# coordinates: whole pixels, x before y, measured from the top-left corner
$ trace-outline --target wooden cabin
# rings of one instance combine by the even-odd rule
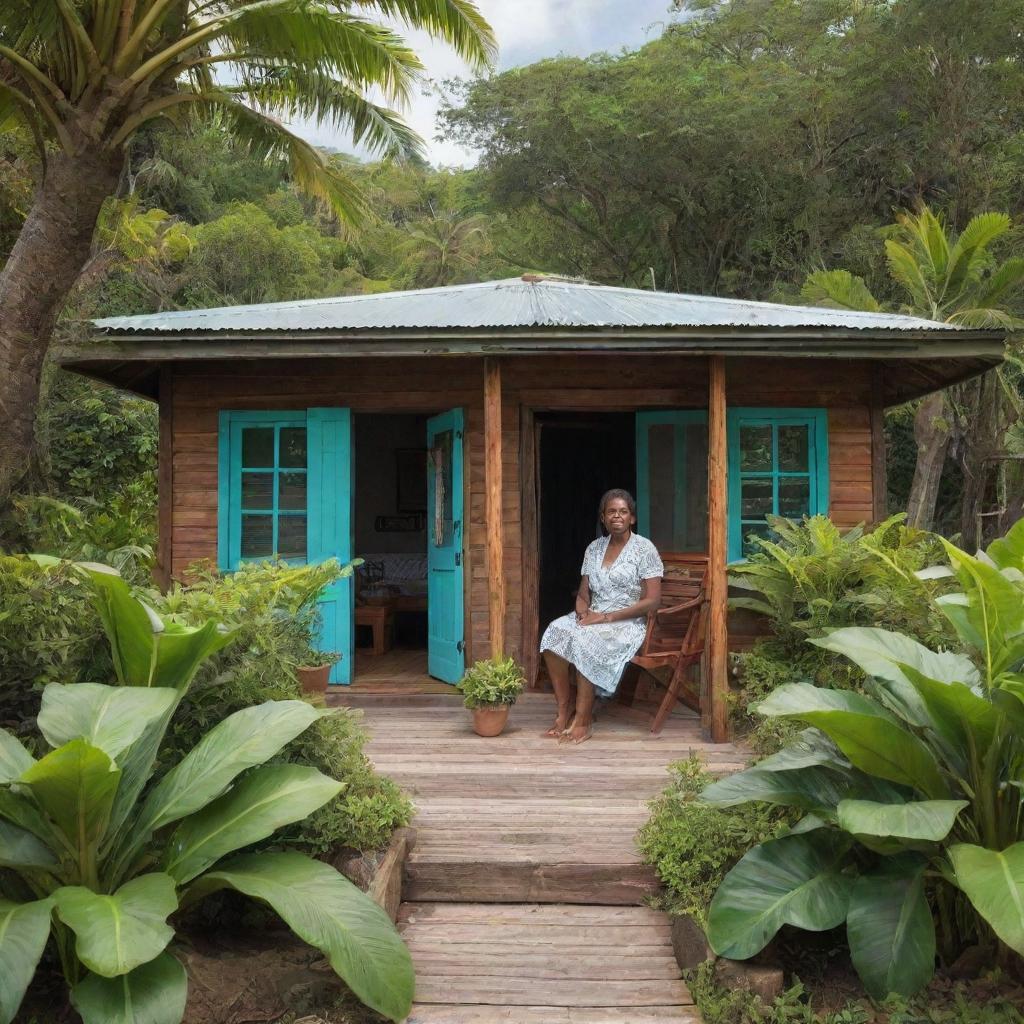
[[[352,682],[356,620],[372,628],[378,650],[390,646],[390,631],[407,619],[422,673],[455,683],[467,664],[498,651],[514,655],[536,679],[538,639],[546,620],[571,608],[584,546],[594,536],[597,498],[609,487],[622,486],[637,494],[640,531],[666,552],[705,552],[710,557],[709,721],[716,739],[725,735],[726,565],[748,553],[752,536],[766,533],[765,514],[828,514],[842,527],[886,515],[883,410],[992,368],[1002,360],[1004,335],[911,318],[617,288],[528,275],[523,278],[426,290],[113,318],[96,322],[95,341],[59,353],[61,364],[159,402],[159,575],[164,584],[199,559],[213,559],[224,569],[272,555],[297,561],[363,557],[364,569],[323,596],[324,645],[343,654],[332,682]]]

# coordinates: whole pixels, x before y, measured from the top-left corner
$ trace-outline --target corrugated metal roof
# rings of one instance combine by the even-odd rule
[[[408,291],[106,318],[93,322],[103,334],[188,334],[194,332],[222,332],[227,333],[380,330],[443,330],[447,329],[668,327],[821,328],[908,331],[957,331],[955,326],[903,315],[859,312],[614,287],[529,275],[499,281]]]

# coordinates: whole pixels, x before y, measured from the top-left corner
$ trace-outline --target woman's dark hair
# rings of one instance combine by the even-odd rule
[[[597,521],[597,538],[604,536],[603,513],[608,503],[613,500],[620,499],[626,503],[631,516],[635,518],[637,514],[636,503],[632,495],[624,489],[614,488],[605,492],[599,502]]]

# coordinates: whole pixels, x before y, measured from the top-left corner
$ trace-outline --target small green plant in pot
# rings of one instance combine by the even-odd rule
[[[473,712],[473,729],[479,736],[497,736],[504,730],[510,709],[524,689],[525,679],[521,668],[512,657],[495,658],[478,661],[467,671],[457,687],[463,695],[465,707]]]

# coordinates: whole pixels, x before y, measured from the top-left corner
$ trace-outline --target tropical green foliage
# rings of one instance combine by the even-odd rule
[[[710,941],[718,953],[742,960],[759,952],[784,924],[819,932],[844,924],[854,966],[871,995],[914,994],[931,979],[937,953],[948,960],[971,941],[1024,955],[1024,791],[1024,709],[1020,682],[1024,652],[1024,522],[982,556],[972,557],[944,541],[961,592],[936,599],[957,633],[960,649],[935,652],[906,636],[870,626],[837,629],[811,642],[849,658],[866,676],[863,694],[793,682],[779,688],[757,706],[761,715],[800,722],[807,727],[794,743],[748,770],[709,786],[701,798],[722,807],[757,801],[801,811],[805,818],[788,834],[755,847],[730,871],[712,902],[708,916]],[[923,575],[943,575],[945,567]]]
[[[864,675],[844,657],[805,642],[839,627],[874,624],[902,632],[929,646],[945,646],[954,640],[953,628],[933,600],[951,587],[947,579],[921,578],[917,573],[945,555],[939,539],[932,534],[902,526],[902,516],[895,516],[866,532],[861,526],[843,533],[826,517],[814,517],[798,522],[772,517],[772,538],[758,540],[758,549],[746,562],[730,568],[731,606],[767,616],[772,635],[759,639],[752,651],[736,655],[736,672],[740,684],[732,700],[732,724],[761,753],[773,753],[796,735],[797,727],[789,721],[752,714],[751,708],[785,683],[802,680],[845,689],[858,689]]]
[[[503,659],[493,658],[478,661],[468,669],[457,685],[457,689],[463,694],[465,708],[470,709],[500,705],[513,705],[525,687],[525,679],[521,668],[511,656]]]
[[[225,717],[161,778],[150,785],[157,752],[175,710],[205,660],[235,638],[211,620],[194,628],[163,619],[131,595],[124,581],[107,569],[84,565],[109,642],[118,685],[50,683],[44,690],[37,725],[50,750],[37,760],[12,734],[0,730],[0,851],[14,878],[2,880],[0,955],[5,965],[0,1021],[11,1022],[51,934],[76,1008],[86,1024],[116,1020],[176,1024],[183,1018],[187,983],[183,967],[167,950],[175,931],[166,921],[172,913],[220,889],[231,888],[268,904],[301,938],[322,950],[333,968],[365,1003],[399,1022],[411,1005],[413,976],[408,953],[383,910],[333,869],[290,850],[229,855],[304,817],[336,796],[344,786],[310,767],[265,763],[325,713],[302,701],[268,701]]]
[[[651,817],[638,834],[637,844],[646,861],[654,866],[667,891],[666,903],[673,912],[689,914],[702,922],[707,908],[726,873],[752,846],[784,833],[796,817],[776,808],[758,804],[719,808],[698,801],[698,796],[714,780],[698,755],[668,766],[673,780],[651,806]]]

